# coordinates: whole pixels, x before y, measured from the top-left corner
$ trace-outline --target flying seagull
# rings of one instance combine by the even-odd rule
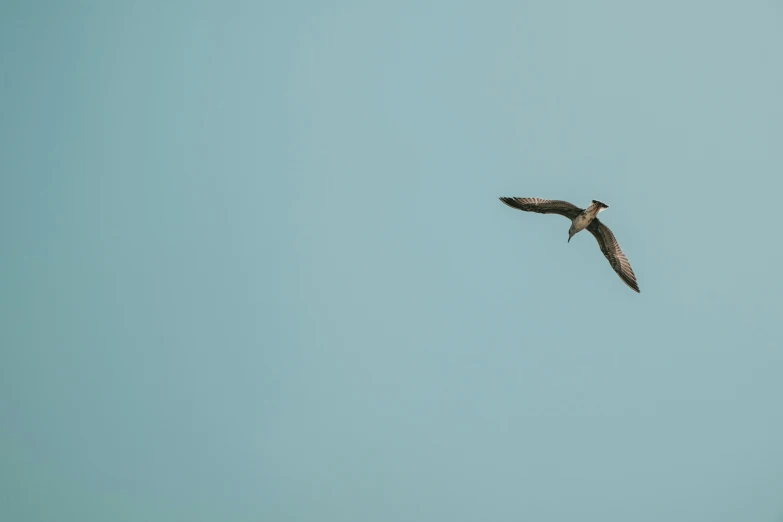
[[[597,218],[597,214],[609,206],[594,199],[585,210],[565,201],[535,198],[501,197],[500,200],[508,206],[525,211],[546,214],[552,213],[564,216],[572,221],[568,234],[568,242],[577,233],[586,228],[596,238],[600,248],[612,267],[622,280],[632,289],[638,293],[639,289],[631,266],[610,229]]]

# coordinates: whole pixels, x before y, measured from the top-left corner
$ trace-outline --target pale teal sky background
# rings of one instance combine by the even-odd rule
[[[783,519],[783,240],[779,205],[783,188],[783,5],[778,1],[416,1],[381,2],[0,2],[0,521],[415,521],[778,522]],[[614,230],[638,277],[642,294],[632,292],[617,278],[587,232],[568,243],[565,218],[522,213],[501,205],[498,196],[529,196],[609,203],[601,218]]]

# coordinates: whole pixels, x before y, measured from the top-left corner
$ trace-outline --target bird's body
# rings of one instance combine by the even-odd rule
[[[572,236],[588,227],[597,215],[597,214],[609,206],[601,202],[593,200],[590,205],[572,220],[572,224],[569,230],[569,243]]]
[[[577,233],[585,229],[589,230],[598,242],[600,248],[614,270],[627,285],[635,291],[639,291],[635,276],[628,260],[620,248],[611,230],[597,218],[597,214],[609,206],[594,199],[585,210],[565,201],[530,198],[503,197],[499,199],[507,205],[521,210],[547,214],[552,213],[563,215],[571,220],[568,241]]]

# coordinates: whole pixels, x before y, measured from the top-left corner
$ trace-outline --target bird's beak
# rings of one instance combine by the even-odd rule
[[[570,235],[569,234],[568,241],[566,241],[570,243],[570,240],[572,236]]]

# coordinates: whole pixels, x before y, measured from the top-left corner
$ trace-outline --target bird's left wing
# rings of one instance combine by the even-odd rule
[[[597,240],[600,248],[614,270],[625,283],[636,292],[640,292],[635,275],[627,258],[621,249],[614,235],[608,227],[601,222],[598,218],[594,218],[587,228]]]
[[[584,210],[568,202],[560,200],[550,200],[538,198],[502,197],[499,199],[508,206],[525,211],[541,213],[546,214],[553,213],[562,215],[572,220]]]

